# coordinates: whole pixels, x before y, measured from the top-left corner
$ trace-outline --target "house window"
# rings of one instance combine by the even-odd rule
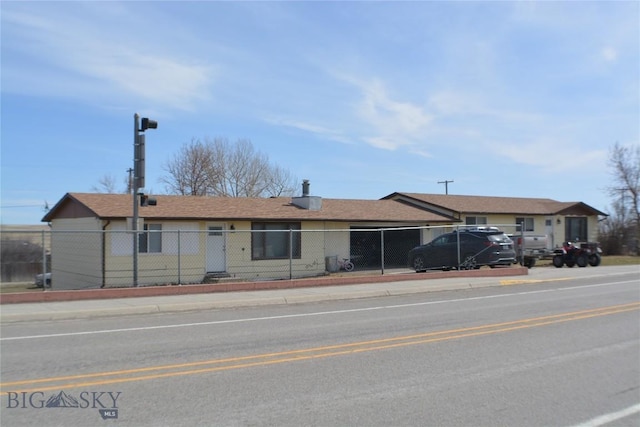
[[[223,227],[219,226],[212,226],[208,227],[208,235],[211,236],[222,236],[222,231]]]
[[[566,240],[574,242],[578,241],[581,242],[585,242],[588,240],[587,231],[587,217],[566,217],[565,222],[565,236]]]
[[[301,227],[300,223],[276,223],[256,222],[252,224],[252,260],[275,259],[288,259],[291,251],[292,258],[301,258],[301,235],[300,231]],[[292,247],[290,252],[290,230],[294,230],[291,236]]]
[[[467,216],[465,221],[466,225],[486,225],[487,223],[487,217],[473,216]]]
[[[530,217],[516,217],[515,221],[519,226],[524,225],[524,230],[522,230],[520,226],[519,228],[518,226],[518,231],[521,231],[530,232],[534,231],[534,218]]]
[[[139,253],[162,253],[162,224],[144,224],[144,231],[139,233]]]

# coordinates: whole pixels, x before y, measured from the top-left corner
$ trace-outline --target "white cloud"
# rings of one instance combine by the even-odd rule
[[[606,167],[607,151],[600,149],[589,149],[570,142],[546,139],[541,139],[528,143],[515,144],[511,143],[493,143],[488,145],[495,153],[515,163],[534,167],[540,169],[542,173],[554,174],[558,173],[571,174],[583,174],[587,176],[591,170],[602,170]]]
[[[416,149],[411,149],[410,148],[409,153],[414,154],[421,157],[426,158],[430,158],[428,159],[435,157],[429,152],[424,150]]]
[[[191,65],[177,61],[171,58],[144,54],[140,51],[126,50],[109,45],[101,46],[103,55],[90,57],[86,59],[80,56],[69,58],[76,70],[92,78],[96,78],[126,93],[145,99],[149,102],[162,104],[166,106],[188,110],[193,108],[195,102],[208,98],[208,88],[211,77],[211,69],[205,66]]]
[[[309,133],[314,134],[320,138],[326,139],[346,144],[351,144],[355,143],[340,131],[335,129],[299,120],[283,118],[269,117],[264,119],[266,122],[277,126],[286,127],[303,131]]]
[[[364,137],[364,141],[376,147],[391,150],[404,146],[410,146],[414,144],[416,139],[426,131],[433,120],[433,116],[429,114],[421,107],[411,103],[394,100],[388,95],[384,84],[378,80],[368,82],[356,82],[362,93],[362,98],[356,109],[356,115],[362,120],[365,127],[374,130],[376,134]]]
[[[605,47],[601,50],[600,54],[603,59],[608,62],[614,62],[617,60],[618,56],[618,52],[615,48],[608,46],[610,47]]]
[[[11,43],[3,49],[3,90],[15,93],[44,93],[50,96],[76,98],[93,104],[120,103],[130,103],[133,97],[137,103],[162,104],[163,108],[193,109],[197,102],[207,99],[214,71],[211,66],[180,58],[180,54],[164,51],[153,46],[151,39],[135,43],[131,41],[139,38],[137,33],[126,33],[127,22],[118,27],[123,30],[115,34],[110,31],[113,22],[102,22],[103,25],[94,25],[76,16],[42,11],[39,16],[32,7],[29,14],[10,10],[3,10],[3,25],[6,31],[12,34]],[[23,58],[28,56],[38,60],[40,66],[26,65]],[[111,11],[110,18],[117,19],[123,13],[117,9]]]

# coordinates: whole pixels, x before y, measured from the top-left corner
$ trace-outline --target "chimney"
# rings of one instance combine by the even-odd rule
[[[308,179],[304,179],[302,185],[302,196],[292,198],[292,204],[306,210],[321,210],[322,206],[322,198],[317,196],[310,196],[309,192],[310,184]]]

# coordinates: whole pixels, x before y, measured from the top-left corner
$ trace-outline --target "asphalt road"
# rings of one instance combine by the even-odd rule
[[[0,424],[8,426],[166,425],[383,426],[563,426],[640,426],[640,280],[636,271],[628,273],[403,296],[249,308],[60,321],[16,323],[2,326]]]

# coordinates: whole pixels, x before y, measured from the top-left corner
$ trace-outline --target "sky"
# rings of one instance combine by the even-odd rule
[[[208,138],[249,139],[256,150],[300,180],[310,180],[310,194],[327,198],[378,199],[395,192],[444,194],[447,180],[449,194],[464,195],[548,198],[565,202],[582,202],[607,213],[613,201],[606,188],[615,186],[608,160],[612,145],[634,146],[640,143],[640,2],[601,2],[417,1],[253,2],[173,1],[32,2],[5,0],[0,3],[1,35],[1,224],[39,224],[45,212],[69,192],[92,192],[104,176],[114,177],[122,191],[133,160],[134,113],[158,121],[158,128],[146,132],[146,193],[165,194],[163,166],[189,141]]]

